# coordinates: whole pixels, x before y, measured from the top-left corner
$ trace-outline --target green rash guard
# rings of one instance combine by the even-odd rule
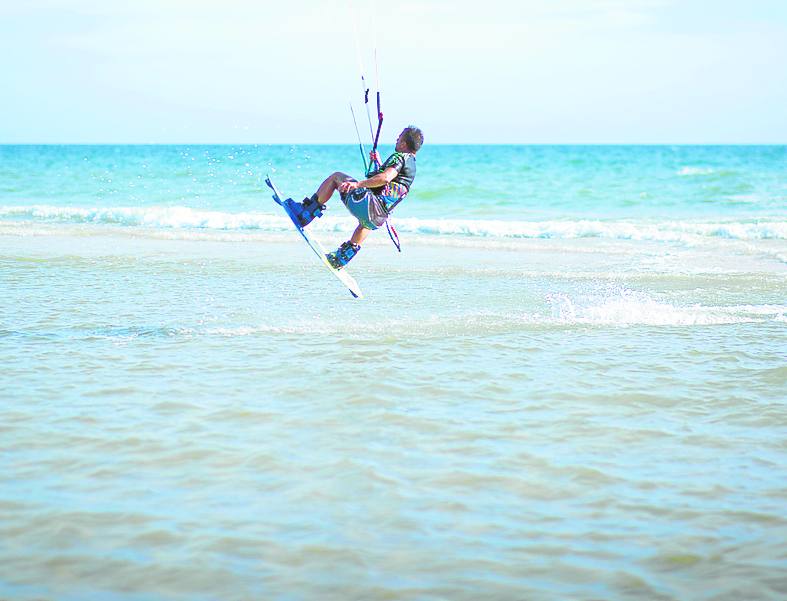
[[[416,158],[414,154],[410,153],[393,152],[381,166],[376,161],[371,165],[366,177],[371,177],[380,173],[389,168],[395,169],[397,174],[391,183],[403,185],[408,192],[414,180],[416,173]],[[378,196],[383,192],[385,186],[370,189]]]

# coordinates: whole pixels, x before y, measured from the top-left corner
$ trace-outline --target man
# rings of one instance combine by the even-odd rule
[[[416,173],[416,154],[423,144],[423,135],[419,127],[409,126],[403,130],[397,139],[394,153],[381,164],[379,154],[373,150],[370,154],[371,164],[365,180],[358,181],[343,172],[334,172],[320,186],[315,194],[300,203],[290,201],[290,207],[304,228],[316,217],[320,217],[334,191],[338,190],[346,207],[359,223],[349,240],[343,243],[337,250],[326,255],[329,262],[335,269],[341,269],[360,251],[361,245],[370,232],[384,225],[393,208],[408,194]]]

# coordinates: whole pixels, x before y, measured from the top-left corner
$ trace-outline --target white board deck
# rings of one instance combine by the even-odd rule
[[[308,245],[321,261],[324,266],[347,287],[349,291],[355,298],[362,299],[363,295],[355,279],[344,268],[340,270],[335,269],[328,261],[326,257],[326,252],[321,243],[303,229],[290,211],[288,206],[283,201],[281,195],[269,177],[265,180],[268,186],[273,190],[273,199],[282,207],[289,217],[295,227],[304,239]]]

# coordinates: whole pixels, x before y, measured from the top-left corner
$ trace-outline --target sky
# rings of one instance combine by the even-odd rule
[[[403,126],[413,123],[423,129],[427,143],[669,143],[787,143],[787,2],[783,0],[430,0],[375,3],[365,0],[136,0],[132,3],[92,0],[0,0],[0,143],[357,143],[350,110],[352,102],[365,143],[370,134],[362,97],[361,72],[375,94],[378,73],[385,124],[383,136],[390,144]]]

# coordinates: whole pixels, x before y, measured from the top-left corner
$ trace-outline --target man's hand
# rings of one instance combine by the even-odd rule
[[[344,180],[339,186],[339,191],[342,193],[347,193],[359,187],[357,182],[349,180]]]

